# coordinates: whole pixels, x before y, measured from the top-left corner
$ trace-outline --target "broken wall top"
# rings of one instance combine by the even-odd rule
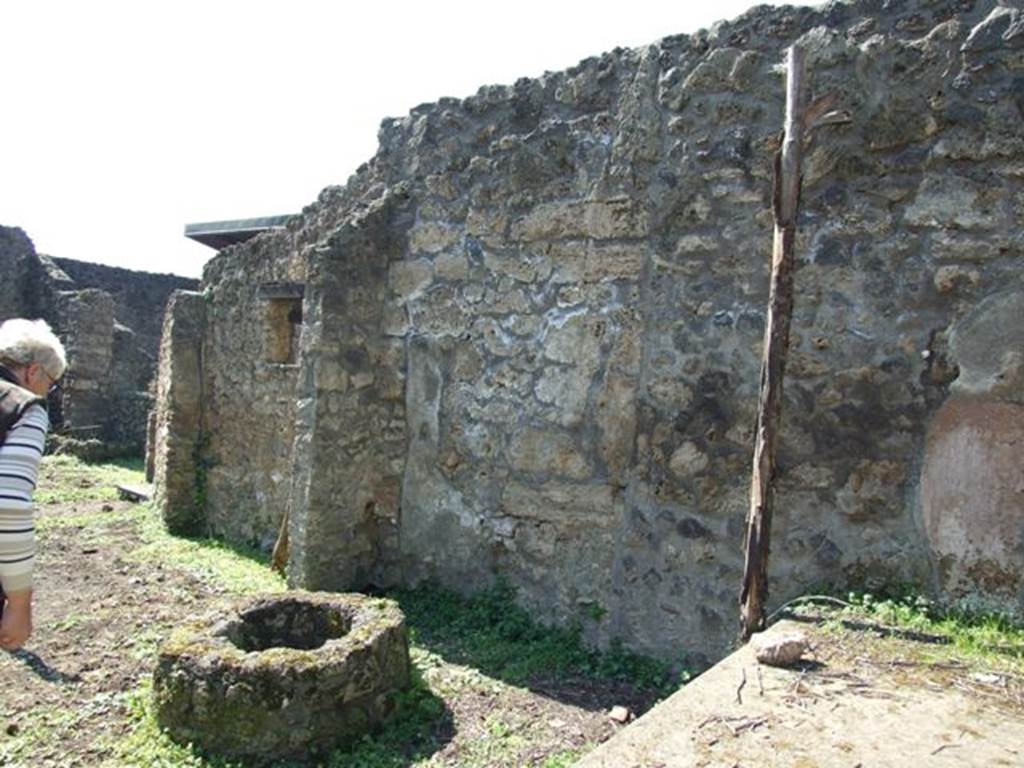
[[[842,105],[853,113],[855,126],[845,134],[868,136],[866,152],[831,152],[831,157],[812,156],[806,180],[812,184],[830,172],[858,175],[884,170],[869,155],[919,142],[946,128],[953,132],[933,153],[936,159],[986,160],[1018,152],[1023,141],[1012,128],[1022,117],[1021,98],[1000,104],[1002,93],[985,89],[993,65],[1019,69],[1024,25],[1020,9],[991,0],[837,0],[819,7],[756,6],[737,18],[691,34],[671,35],[648,46],[616,50],[585,59],[571,69],[518,80],[512,85],[486,85],[468,99],[445,98],[418,106],[406,116],[381,121],[378,152],[342,185],[328,187],[281,231],[262,235],[256,243],[229,248],[206,264],[204,283],[216,282],[223,259],[245,258],[246,248],[307,252],[349,217],[356,217],[389,186],[407,182],[421,187],[435,205],[445,205],[451,185],[444,177],[500,172],[528,187],[509,198],[510,208],[521,211],[560,194],[602,196],[634,193],[640,182],[629,166],[673,160],[733,164],[758,177],[765,176],[763,157],[774,149],[774,136],[758,136],[714,112],[717,102],[746,97],[757,113],[781,109],[783,49],[799,40],[808,51],[809,82],[815,94],[838,88]],[[561,186],[546,184],[567,167],[557,167],[560,137],[576,128],[575,120],[596,126],[595,141],[615,142],[611,167]],[[918,81],[914,76],[938,57],[946,58],[949,89],[932,90],[933,83]],[[766,67],[779,71],[778,92],[750,91]],[[864,94],[864,84],[895,85],[896,104]],[[474,195],[481,207],[501,198],[500,184]],[[921,169],[925,157],[896,158],[913,170]],[[991,135],[980,148],[969,146],[981,127]],[[504,153],[510,159],[482,169],[481,161]],[[856,85],[843,65],[856,59]],[[900,198],[908,191],[881,189],[879,194]],[[913,223],[927,222],[928,210],[921,210]],[[532,196],[530,186],[547,188]],[[1020,91],[1013,81],[1000,85]],[[669,142],[655,137],[667,131]]]

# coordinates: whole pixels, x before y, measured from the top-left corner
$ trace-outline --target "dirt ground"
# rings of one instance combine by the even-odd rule
[[[803,621],[782,621],[769,629],[768,636],[799,632],[811,640],[813,651],[806,660],[786,670],[758,664],[749,645],[727,658],[688,686],[661,703],[638,722],[584,758],[577,768],[667,768],[676,766],[742,768],[858,768],[937,766],[1024,767],[1024,669],[1019,661],[983,660],[962,656],[933,637],[858,623],[821,623],[806,616]]]
[[[23,650],[0,656],[0,684],[4,692],[0,713],[6,750],[0,753],[2,764],[51,766],[99,764],[111,744],[129,730],[126,696],[150,670],[156,643],[186,611],[210,608],[222,595],[192,574],[160,564],[131,562],[126,558],[141,545],[131,503],[119,501],[85,501],[41,506],[37,520],[59,515],[70,523],[41,530],[34,601],[34,633]],[[111,517],[111,522],[96,522],[97,513]],[[18,751],[30,753],[23,758],[15,757]],[[82,525],[69,522],[82,517]]]
[[[139,550],[153,545],[144,541],[146,509],[125,501],[84,500],[40,503],[37,518],[39,541],[35,595],[35,631],[26,648],[13,654],[0,652],[0,765],[27,766],[217,765],[191,753],[185,758],[124,754],[143,718],[138,713],[159,643],[184,615],[211,612],[236,593],[194,563],[169,562],[151,554],[140,559]],[[379,764],[450,766],[563,766],[625,727],[608,716],[612,706],[622,705],[638,714],[654,704],[655,694],[623,684],[585,679],[536,679],[527,687],[513,686],[423,648],[413,647],[413,659],[433,692],[443,701],[445,713],[416,755]]]

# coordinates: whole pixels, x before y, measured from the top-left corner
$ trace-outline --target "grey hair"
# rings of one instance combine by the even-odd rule
[[[52,379],[57,380],[63,375],[67,367],[66,354],[63,345],[44,320],[30,320],[17,318],[8,320],[0,324],[0,362],[19,366],[26,366],[32,363],[39,363]]]

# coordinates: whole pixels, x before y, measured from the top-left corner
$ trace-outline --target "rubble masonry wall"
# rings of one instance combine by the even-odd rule
[[[1024,202],[1024,19],[1016,8],[958,0],[859,1],[814,8],[760,8],[711,30],[588,59],[572,69],[422,106],[381,126],[379,152],[342,188],[329,188],[286,229],[224,252],[203,278],[214,307],[203,339],[211,404],[208,515],[228,536],[270,542],[280,503],[292,510],[291,579],[301,586],[343,588],[433,580],[471,590],[501,575],[543,619],[581,625],[588,638],[669,656],[719,657],[734,638],[770,248],[771,159],[783,119],[783,50],[797,40],[807,48],[813,93],[837,89],[851,122],[818,130],[805,158],[792,341],[786,380],[770,579],[773,605],[822,582],[870,585],[907,579],[951,589],[922,508],[921,470],[928,457],[924,438],[937,408],[958,397],[1021,405],[1012,337],[985,336],[996,346],[988,372],[958,391],[961,368],[949,342],[984,313],[1020,294]],[[293,385],[245,361],[259,357],[254,291],[280,269],[306,283],[301,351]],[[1001,578],[986,584],[989,596],[1019,606],[1024,540],[1013,564],[997,552]],[[1015,501],[997,514],[1022,520],[1020,499]],[[984,546],[960,555],[987,563]]]

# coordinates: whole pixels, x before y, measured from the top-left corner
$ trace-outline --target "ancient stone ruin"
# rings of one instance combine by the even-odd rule
[[[582,626],[587,638],[698,663],[719,657],[734,639],[770,250],[771,162],[782,123],[784,50],[798,40],[808,53],[808,79],[815,95],[834,89],[852,120],[818,133],[806,150],[793,333],[786,381],[770,580],[774,605],[815,585],[918,582],[947,598],[975,596],[1007,608],[1024,609],[1024,468],[1017,455],[1024,424],[1024,234],[1024,13],[991,0],[855,0],[811,8],[755,8],[734,22],[585,60],[572,69],[421,106],[381,125],[379,152],[342,187],[330,188],[283,229],[222,251],[205,269],[201,293],[177,292],[165,319],[159,377],[157,479],[160,508],[177,530],[202,530],[269,548],[288,514],[291,584],[316,590],[434,581],[473,590],[500,576],[544,620]]]
[[[396,694],[408,687],[410,677],[408,641],[402,613],[392,601],[360,595],[292,592],[246,599],[230,617],[194,622],[179,629],[162,647],[154,677],[154,698],[159,725],[182,743],[193,743],[221,754],[244,757],[302,757],[356,740],[381,722],[393,710]]]
[[[60,393],[51,399],[50,413],[59,447],[89,457],[141,454],[146,443],[147,417],[154,407],[150,386],[156,370],[163,310],[172,291],[197,287],[196,279],[140,272],[38,254],[28,236],[19,228],[0,227],[0,322],[12,317],[41,318],[48,321],[65,343],[70,364]]]

